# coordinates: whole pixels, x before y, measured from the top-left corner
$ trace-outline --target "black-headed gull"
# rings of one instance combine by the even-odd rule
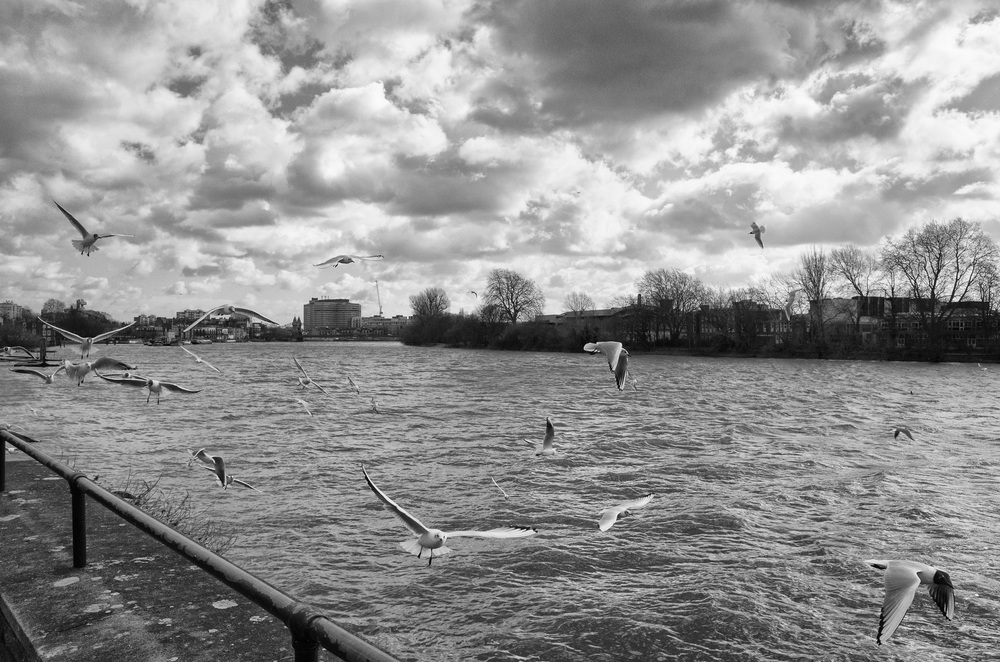
[[[650,502],[654,495],[650,493],[641,498],[602,510],[599,522],[599,530],[605,531],[611,528],[617,521],[619,517],[630,514],[631,510],[645,506]]]
[[[350,376],[347,377],[347,378],[351,387],[355,390],[358,395],[362,395],[360,389]]]
[[[894,429],[894,439],[900,437],[898,436],[902,433],[911,440],[915,440],[911,432],[908,427],[904,426],[896,426]]]
[[[93,345],[135,325],[136,321],[123,327],[91,337],[84,337],[58,327],[38,317],[43,324],[51,328],[73,343],[80,343],[81,358],[88,357]]]
[[[23,374],[32,374],[42,379],[45,384],[52,384],[54,379],[61,371],[65,370],[65,365],[59,367],[51,373],[47,374],[38,370],[30,368],[10,368],[12,372]]]
[[[265,322],[272,324],[277,325],[278,323],[263,315],[249,308],[235,306],[230,304],[223,304],[208,311],[181,331],[185,334],[195,327],[208,317],[214,315],[237,315],[247,317],[251,319],[255,317]]]
[[[300,404],[308,415],[312,417],[313,415],[311,411],[307,402],[299,398],[295,398],[296,402]]]
[[[787,320],[791,320],[792,311],[792,307],[797,299],[799,293],[805,291],[800,288],[799,289],[795,289],[789,292],[784,309]]]
[[[372,481],[364,467],[362,466],[365,479],[369,487],[390,512],[397,516],[417,537],[400,543],[403,549],[419,558],[428,557],[428,566],[436,556],[442,556],[453,551],[444,545],[449,538],[458,537],[502,538],[519,538],[533,535],[538,532],[535,528],[518,526],[500,527],[485,531],[456,531],[447,533],[439,529],[431,529],[426,527],[381,491]]]
[[[307,388],[310,384],[314,385],[318,389],[325,394],[328,392],[319,384],[313,381],[299,361],[294,357],[292,357],[295,364],[301,373],[301,376],[297,377],[298,384],[303,388]]]
[[[354,262],[357,260],[377,260],[384,259],[384,255],[378,254],[376,255],[365,256],[349,255],[337,255],[319,264],[315,264],[316,267],[327,267],[332,265],[335,269],[340,264],[349,264]]]
[[[260,492],[259,490],[248,483],[235,477],[227,472],[224,459],[220,456],[207,456],[212,458],[215,467],[201,465],[204,469],[214,472],[217,482],[224,490],[228,490],[229,486],[233,484],[241,485],[252,490]]]
[[[124,377],[118,378],[108,377],[96,371],[94,372],[103,380],[118,384],[141,388],[148,389],[147,401],[147,405],[154,393],[157,397],[157,404],[159,404],[163,389],[175,393],[195,394],[204,389],[192,389],[184,387],[174,383],[166,382],[148,378],[138,377]]]
[[[86,375],[93,371],[98,375],[97,370],[130,370],[135,369],[135,367],[121,361],[107,357],[101,357],[91,361],[78,361],[72,362],[68,360],[64,360],[62,365],[56,372],[64,370],[71,381],[75,381],[78,386],[82,384]]]
[[[196,363],[204,364],[206,366],[220,374],[223,372],[217,368],[213,365],[206,361],[196,354],[188,349],[181,345],[180,348],[195,359]]]
[[[36,358],[29,350],[22,346],[5,346],[0,351],[0,355],[5,357],[34,359]],[[14,356],[15,351],[21,352],[24,356]]]
[[[753,235],[755,239],[758,244],[762,249],[764,248],[761,236],[765,231],[765,226],[758,226],[755,222],[751,222],[751,230],[749,234]]]
[[[509,499],[509,497],[505,490],[491,477],[491,480],[493,483],[500,491],[503,495],[505,499]]]
[[[905,560],[865,560],[866,563],[878,569],[885,570],[885,596],[882,604],[876,641],[879,645],[890,638],[901,622],[913,600],[920,585],[928,585],[929,593],[941,612],[948,620],[952,620],[954,612],[954,589],[949,574],[932,566],[923,563]]]
[[[554,442],[555,431],[549,417],[546,417],[546,432],[541,445],[536,455],[551,455],[555,453]],[[524,441],[530,445],[534,446],[534,443],[526,439]]]
[[[615,341],[603,341],[594,343],[587,343],[583,349],[591,354],[602,353],[606,356],[610,369],[614,374],[617,387],[619,391],[623,391],[626,379],[629,375],[628,370],[628,359],[629,355],[628,351],[623,348],[622,343]]]
[[[100,235],[88,232],[82,224],[56,202],[52,200],[63,214],[80,233],[83,239],[78,240],[71,240],[73,247],[80,251],[81,255],[85,254],[89,257],[91,253],[99,250],[95,243],[100,239],[118,236],[127,237],[131,237],[135,236],[131,234],[112,233]]]

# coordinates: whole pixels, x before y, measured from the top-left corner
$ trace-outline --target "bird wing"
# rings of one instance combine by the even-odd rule
[[[617,365],[618,357],[622,350],[622,343],[615,341],[603,341],[595,343],[588,343],[584,346],[584,350],[594,354],[598,352],[605,354],[611,370],[614,371]]]
[[[310,410],[307,402],[301,399],[297,398],[296,397],[296,402],[297,402],[302,405],[306,412],[311,416],[312,416],[312,414]]]
[[[136,369],[136,366],[128,364],[122,361],[108,357],[101,357],[89,363],[92,369],[107,369],[128,371]]]
[[[599,521],[599,528],[601,531],[605,531],[611,528],[617,520],[619,515],[625,509],[615,506],[617,507],[608,508],[602,511],[600,520]]]
[[[135,325],[136,321],[123,327],[94,336],[91,340],[95,343],[110,337],[118,333]]]
[[[75,228],[79,231],[83,238],[89,238],[90,234],[82,225],[79,221],[57,203],[53,200],[54,203]]]
[[[754,233],[754,237],[759,246],[762,248],[764,247],[760,234],[760,232]]]
[[[259,490],[248,483],[242,480],[236,478],[232,478],[233,483],[239,484],[252,490],[260,492]]]
[[[83,337],[55,326],[38,317],[39,321],[56,331],[71,341],[78,343],[83,343],[85,339]]]
[[[654,495],[650,493],[638,499],[621,504],[617,507],[623,510],[630,510],[646,506],[650,502]]]
[[[751,224],[752,232],[759,232],[759,228],[757,224],[755,224],[757,223],[752,221]]]
[[[11,371],[13,372],[25,374],[32,374],[37,376],[43,379],[47,379],[48,375],[40,371],[28,368],[12,368]]]
[[[348,380],[350,384],[355,390],[358,395],[362,394],[359,388],[353,380],[348,376]]]
[[[310,377],[306,371],[297,359],[293,355],[293,361],[298,368],[304,377],[305,376],[306,378]]]
[[[628,375],[628,353],[621,349],[617,360],[617,364],[614,369],[614,371],[617,387],[620,392],[624,390],[625,381]]]
[[[114,233],[110,233],[108,234],[98,235],[98,238],[121,237],[134,237],[134,234]]]
[[[97,370],[94,370],[94,373],[103,380],[118,384],[143,388],[147,387],[147,380],[144,378],[135,377],[119,378],[113,378],[104,375]]]
[[[220,456],[212,456],[214,466],[213,470],[216,476],[217,481],[221,486],[226,487],[226,468],[224,459]]]
[[[546,433],[544,439],[543,438],[542,450],[547,450],[552,449],[554,441],[554,436],[555,432],[552,424],[548,418],[546,420]]]
[[[883,639],[887,641],[901,622],[913,600],[920,580],[914,568],[910,564],[896,563],[887,564],[885,574],[885,597],[882,605],[877,636],[877,643],[881,644]]]
[[[325,394],[329,394],[328,393],[324,387],[312,380],[312,384],[316,386],[317,390],[318,389]]]
[[[160,382],[160,386],[172,392],[184,393],[188,393],[190,394],[199,392],[204,389],[192,389],[184,387],[174,383],[164,382]]]
[[[216,307],[208,311],[200,317],[187,327],[183,329],[182,333],[185,333],[189,331],[211,315],[226,307],[225,304]]]
[[[384,259],[384,256],[380,254],[365,256],[351,256],[356,259],[369,260],[373,260]]]
[[[247,308],[235,307],[234,305],[233,309],[235,312],[243,314],[249,316],[253,316],[258,318],[268,323],[277,325],[278,323],[263,315],[251,309]]]
[[[362,468],[367,484],[375,494],[385,505],[388,509],[392,512],[414,533],[420,535],[428,532],[428,529],[418,520],[397,504],[377,487],[370,478],[363,466]]]
[[[205,463],[214,467],[214,456],[208,454],[204,448],[192,453],[192,461],[199,460]]]
[[[931,584],[929,587],[929,592],[932,598],[942,613],[948,620],[952,620],[954,611],[954,592],[952,587],[942,584]]]
[[[484,531],[462,531],[448,532],[448,538],[459,537],[501,538],[517,538],[530,536],[537,533],[537,529],[532,527],[514,526],[509,526],[505,527],[500,527]]]
[[[339,263],[341,259],[352,257],[347,255],[337,255],[319,264],[313,265],[317,267],[322,267],[327,266],[332,264],[335,266]]]

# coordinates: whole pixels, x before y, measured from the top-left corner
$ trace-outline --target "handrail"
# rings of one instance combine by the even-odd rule
[[[74,567],[84,567],[86,563],[86,496],[182,556],[282,621],[291,632],[295,662],[319,662],[319,645],[341,659],[350,662],[398,662],[395,658],[368,643],[334,623],[314,606],[294,599],[275,587],[209,550],[98,485],[81,473],[63,464],[44,452],[34,447],[21,436],[6,430],[0,430],[0,438],[67,480],[71,491],[73,526],[73,551]],[[0,492],[6,491],[6,452],[0,447]]]

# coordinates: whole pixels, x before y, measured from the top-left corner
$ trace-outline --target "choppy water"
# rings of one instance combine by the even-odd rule
[[[984,660],[998,657],[998,517],[997,395],[1000,366],[983,373],[974,365],[706,359],[633,355],[640,391],[618,393],[601,355],[510,353],[358,343],[199,345],[192,348],[226,373],[213,374],[175,347],[103,346],[100,353],[138,363],[143,374],[206,389],[195,396],[171,395],[147,406],[141,392],[91,379],[80,389],[63,380],[52,386],[2,370],[0,419],[22,424],[53,453],[109,485],[133,472],[195,499],[242,534],[226,556],[293,595],[321,606],[339,622],[404,660]],[[946,622],[922,589],[896,635],[880,649],[873,642],[883,593],[881,572],[862,564],[868,558],[901,558],[928,562],[951,572],[957,596],[956,621]],[[362,462],[382,489],[426,524],[450,530],[516,524],[537,526],[538,536],[518,540],[454,539],[452,553],[428,565],[397,546],[410,533],[379,504],[362,479]],[[231,472],[267,493],[216,488],[208,472],[186,467],[187,451],[202,447],[226,457]],[[601,534],[596,527],[600,509],[650,492],[656,495],[650,505]],[[537,459],[522,438],[541,441],[546,415],[557,425],[557,456]],[[297,390],[293,353],[331,394]],[[909,424],[917,441],[892,438],[895,423]],[[294,398],[307,399],[316,415],[308,418]],[[347,375],[359,383],[362,398],[349,389]],[[381,413],[369,411],[369,395],[376,395]],[[491,476],[511,495],[505,501]]]

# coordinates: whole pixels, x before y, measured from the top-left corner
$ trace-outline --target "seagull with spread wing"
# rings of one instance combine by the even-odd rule
[[[56,202],[53,201],[59,209],[75,228],[80,232],[82,239],[76,240],[71,240],[73,247],[80,251],[81,255],[85,254],[89,257],[91,253],[100,250],[96,245],[97,240],[118,236],[127,237],[135,237],[131,234],[112,233],[100,235],[88,232],[82,224]]]
[[[915,596],[918,588],[922,585],[927,585],[931,598],[948,621],[953,619],[955,602],[953,585],[948,573],[923,563],[904,560],[867,560],[864,562],[880,570],[885,570],[885,596],[882,604],[876,641],[879,646],[891,637],[903,619]]]
[[[335,268],[341,264],[348,264],[353,263],[357,260],[379,260],[384,259],[384,255],[378,254],[376,255],[363,256],[351,255],[337,255],[319,264],[315,264],[314,266],[322,268],[331,266]]]
[[[235,306],[230,304],[223,304],[212,309],[205,313],[191,324],[183,329],[182,333],[188,332],[210,316],[215,315],[237,315],[250,318],[257,318],[263,321],[271,324],[278,325],[278,323],[263,315],[249,308]]]
[[[106,357],[101,357],[91,361],[78,361],[72,362],[68,360],[64,360],[62,366],[53,373],[54,375],[61,371],[65,371],[69,379],[76,382],[77,386],[82,385],[85,377],[92,371],[101,376],[97,371],[102,369],[109,370],[131,370],[136,368],[122,361]]]
[[[436,556],[442,556],[453,551],[444,545],[449,538],[460,537],[503,538],[518,538],[534,535],[538,531],[532,527],[513,526],[496,528],[485,531],[456,531],[447,533],[439,529],[431,529],[425,526],[381,491],[372,481],[363,465],[362,468],[366,482],[370,488],[387,509],[399,518],[417,537],[400,543],[403,549],[419,558],[428,557],[428,566]]]
[[[623,391],[626,380],[629,376],[628,367],[628,359],[629,355],[628,351],[623,348],[622,343],[614,341],[604,341],[595,343],[587,343],[583,349],[591,354],[602,353],[606,356],[611,370],[614,374],[617,387],[619,391]]]
[[[908,427],[904,426],[895,426],[894,429],[894,439],[898,438],[900,434],[904,434],[907,437],[912,441],[914,438],[911,431]]]
[[[790,321],[792,314],[792,308],[800,293],[804,291],[802,288],[797,288],[789,292],[784,309],[787,320]]]
[[[205,454],[212,459],[214,466],[199,465],[205,469],[211,471],[215,474],[217,484],[221,486],[224,490],[228,490],[230,485],[237,484],[258,492],[261,491],[246,482],[236,478],[227,472],[224,459],[220,456],[213,456]]]
[[[325,394],[328,392],[320,385],[312,380],[297,358],[292,357],[295,364],[301,373],[301,376],[297,377],[298,384],[303,388],[307,388],[310,384],[314,385],[318,389]]]
[[[52,384],[54,379],[61,371],[65,370],[65,365],[64,365],[57,368],[56,370],[49,374],[43,372],[32,368],[10,368],[12,372],[24,374],[32,374],[42,379],[45,384]]]
[[[103,380],[118,384],[146,389],[148,390],[147,400],[146,403],[148,404],[153,393],[157,396],[157,404],[159,404],[163,390],[175,393],[194,394],[199,392],[204,389],[190,389],[173,383],[135,376],[116,378],[106,376],[96,371],[94,372]]]
[[[546,456],[555,454],[554,443],[555,429],[548,416],[546,419],[546,432],[541,447],[535,455],[539,455]],[[526,439],[524,441],[530,445],[534,445],[534,443]]]
[[[650,502],[654,495],[650,493],[639,499],[623,503],[619,505],[601,511],[601,517],[599,521],[599,530],[605,531],[611,528],[617,521],[619,517],[631,514],[631,510],[645,506]]]
[[[221,374],[222,371],[217,368],[203,359],[199,356],[193,352],[189,350],[182,345],[179,345],[181,349],[194,358],[196,363],[203,364],[216,372]]]
[[[72,343],[80,344],[81,358],[89,357],[89,354],[95,343],[105,340],[135,325],[136,321],[123,327],[91,337],[84,337],[58,327],[38,317],[37,319],[47,326],[53,329]]]
[[[758,226],[755,222],[751,222],[751,230],[748,234],[754,235],[755,240],[762,249],[764,248],[761,236],[765,231],[765,226]]]

